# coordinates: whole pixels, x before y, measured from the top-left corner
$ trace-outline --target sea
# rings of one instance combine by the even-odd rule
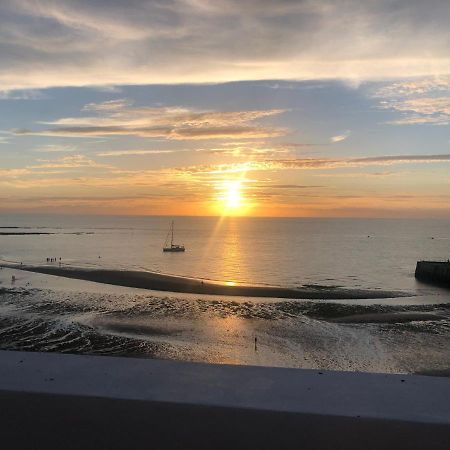
[[[46,265],[49,257],[68,266],[146,271],[215,281],[296,288],[307,286],[326,291],[337,288],[399,291],[402,297],[349,300],[321,300],[253,298],[162,292],[115,286],[34,273],[5,267],[0,270],[0,349],[113,355],[233,364],[399,373],[448,374],[450,367],[450,290],[418,282],[413,275],[417,260],[446,260],[450,258],[450,221],[423,219],[348,219],[215,217],[142,217],[8,214],[0,216],[0,264]],[[174,223],[174,243],[186,245],[185,253],[162,253],[172,219]]]

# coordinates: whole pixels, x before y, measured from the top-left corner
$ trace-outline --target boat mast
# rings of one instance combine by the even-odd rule
[[[173,234],[174,222],[172,219],[171,228],[171,247],[173,247]]]

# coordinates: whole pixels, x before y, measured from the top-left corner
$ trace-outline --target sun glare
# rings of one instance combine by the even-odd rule
[[[241,205],[242,198],[241,191],[241,184],[238,180],[233,182],[229,182],[227,187],[226,196],[226,204],[228,208],[233,209],[239,208]]]
[[[221,187],[221,191],[219,195],[219,203],[222,210],[223,214],[228,215],[242,214],[244,205],[244,200],[242,192],[242,184],[240,180],[231,180],[223,183]]]

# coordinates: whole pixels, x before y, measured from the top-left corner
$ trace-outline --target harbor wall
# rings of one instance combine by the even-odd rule
[[[416,278],[421,281],[448,286],[450,287],[450,262],[442,262],[422,261],[418,261],[416,266],[415,275]]]
[[[409,375],[396,375],[204,364],[128,358],[2,351],[0,355],[0,439],[2,448],[89,449],[254,449],[381,449],[450,449],[450,379]]]

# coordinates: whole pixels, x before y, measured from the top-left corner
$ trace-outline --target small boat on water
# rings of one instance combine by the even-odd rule
[[[174,237],[174,221],[171,222],[171,227],[167,235],[165,243],[163,248],[163,252],[185,252],[185,248],[184,245],[176,244],[173,243]],[[169,238],[170,240],[170,246],[169,243]]]

